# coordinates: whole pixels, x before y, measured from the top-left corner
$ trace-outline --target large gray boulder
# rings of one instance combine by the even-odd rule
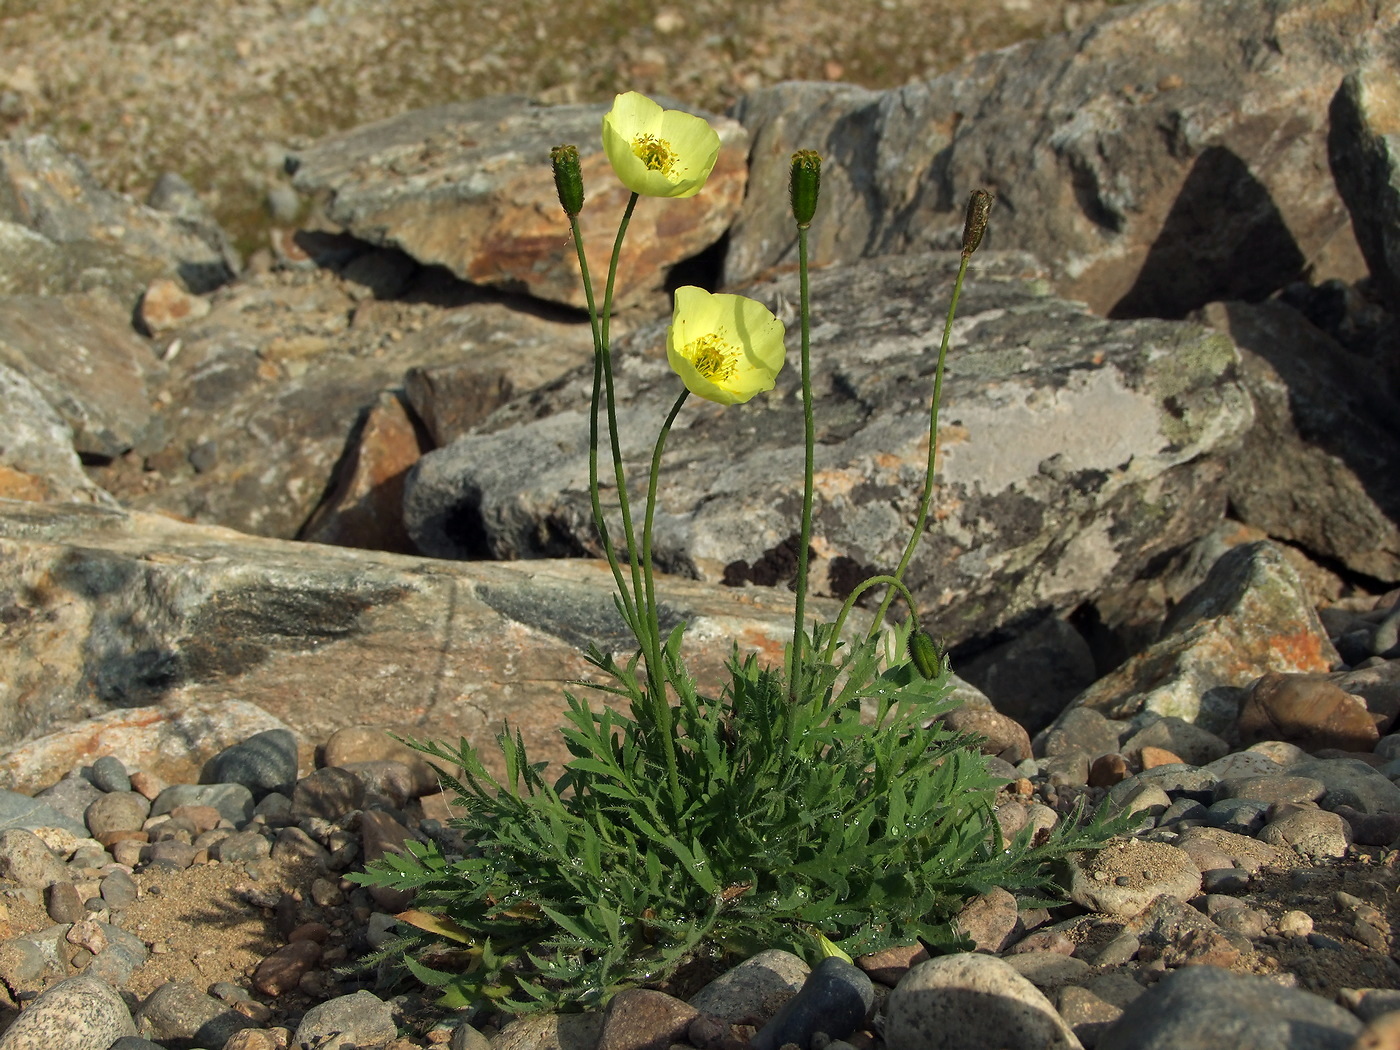
[[[1201,317],[1228,335],[1241,350],[1241,375],[1256,407],[1256,422],[1231,464],[1230,501],[1235,518],[1303,549],[1317,560],[1390,583],[1400,582],[1400,486],[1396,482],[1400,458],[1400,401],[1386,385],[1384,364],[1344,349],[1285,303],[1274,301],[1256,304],[1238,302],[1211,304]]]
[[[584,306],[578,261],[553,180],[549,149],[564,142],[578,146],[587,200],[579,221],[601,302],[605,266],[630,192],[616,179],[601,149],[601,123],[607,104],[544,106],[519,96],[497,96],[415,111],[333,135],[292,156],[297,189],[323,197],[326,215],[362,240],[402,249],[423,264],[443,265],[465,281],[527,292],[539,298]],[[744,197],[748,138],[743,128],[731,119],[711,118],[722,139],[717,165],[700,194],[683,200],[640,199],[619,264],[616,291],[620,302],[660,288],[670,267],[716,243],[730,225]]]
[[[70,449],[103,457],[115,457],[135,447],[148,452],[160,433],[153,396],[165,370],[150,346],[131,329],[129,312],[109,293],[101,291],[57,296],[0,296],[0,362],[26,377],[72,430]]]
[[[45,135],[0,141],[0,294],[54,295],[105,288],[115,293],[129,310],[150,281],[162,276],[177,279],[192,292],[206,292],[231,280],[235,269],[222,232],[212,222],[180,217],[143,206],[101,186],[81,161],[61,151],[55,141]]]
[[[1357,240],[1379,290],[1391,304],[1400,304],[1400,118],[1400,68],[1392,56],[1376,56],[1344,79],[1330,106],[1329,155],[1336,187],[1351,214]]]
[[[346,725],[397,726],[430,738],[467,738],[487,748],[505,718],[541,761],[568,757],[556,730],[566,709],[565,689],[600,699],[577,684],[595,674],[579,648],[590,643],[629,655],[635,646],[613,607],[613,577],[606,567],[590,561],[458,565],[388,554],[250,537],[227,529],[179,523],[166,517],[72,504],[44,505],[0,499],[0,617],[7,639],[0,651],[0,743],[14,743],[92,714],[119,708],[156,705],[174,712],[232,701],[253,705],[307,740],[323,740]],[[687,659],[705,688],[716,688],[733,643],[778,665],[791,627],[791,596],[775,591],[730,593],[685,579],[658,580],[663,630],[688,621]],[[210,727],[206,758],[232,741]],[[835,610],[816,602],[814,612],[831,617]]]
[[[35,385],[18,371],[0,362],[0,404],[5,405],[0,417],[0,496],[16,499],[63,501],[71,500],[110,503],[112,497],[89,481],[74,450],[73,432]]]
[[[724,278],[734,284],[795,258],[795,238],[785,204],[788,156],[796,148],[816,148],[826,159],[821,210],[814,226],[814,257],[824,262],[956,245],[968,192],[982,186],[1000,195],[989,245],[1029,250],[1050,265],[1058,290],[1114,315],[1179,317],[1213,299],[1259,299],[1311,269],[1314,276],[1353,279],[1364,272],[1344,207],[1327,177],[1328,103],[1341,80],[1381,41],[1387,22],[1384,6],[1337,8],[1304,0],[1154,0],[1112,9],[1077,31],[992,52],[937,78],[881,93],[828,84],[783,84],[748,95],[735,110],[752,137],[750,190],[731,237]]]
[[[401,285],[415,279],[416,266],[404,256],[350,241],[313,272],[276,272],[243,281],[214,297],[211,312],[181,330],[161,396],[161,447],[145,458],[142,472],[112,471],[101,477],[131,507],[166,512],[263,536],[297,537],[331,486],[339,464],[350,468],[367,413],[415,367],[458,365],[489,380],[509,357],[521,363],[512,373],[518,390],[550,378],[591,358],[589,326],[575,320],[546,317],[466,294],[457,282],[420,282],[410,302],[375,299],[373,283]],[[405,455],[411,460],[418,452],[411,434]],[[340,534],[319,529],[314,535],[336,540]]]
[[[988,630],[1035,610],[1071,608],[1112,580],[1134,576],[1153,558],[1208,530],[1222,515],[1223,456],[1251,424],[1253,407],[1238,380],[1238,355],[1227,338],[1192,324],[1159,321],[1111,322],[1049,294],[1032,259],[1013,253],[979,255],[964,288],[944,387],[939,476],[928,533],[906,576],[921,605],[950,641]],[[871,572],[889,572],[898,562],[915,516],[927,459],[928,398],[957,255],[889,256],[812,274],[817,431],[816,581],[819,592],[840,596]],[[408,529],[421,550],[438,557],[528,558],[597,554],[587,494],[587,416],[592,370],[587,368],[504,407],[451,446],[423,457],[409,478],[404,505]],[[772,582],[799,526],[802,451],[798,368],[781,373],[776,391],[734,409],[692,399],[677,420],[662,471],[654,548],[659,565],[697,579]],[[635,493],[641,494],[656,432],[681,387],[661,355],[664,326],[644,326],[617,347],[620,439]],[[786,317],[795,343],[795,274],[747,289]]]
[[[1075,710],[1087,707],[1113,719],[1127,719],[1144,712],[1183,719],[1219,735],[1233,731],[1245,687],[1267,672],[1324,672],[1339,660],[1297,574],[1278,547],[1266,540],[1236,546],[1218,558],[1203,582],[1178,603],[1164,627],[1161,638],[1101,678],[1073,699],[1057,721],[1061,723]]]

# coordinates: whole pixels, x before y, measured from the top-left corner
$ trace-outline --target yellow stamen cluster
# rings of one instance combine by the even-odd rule
[[[633,153],[640,159],[649,170],[660,172],[665,175],[670,176],[675,168],[677,159],[675,152],[667,141],[650,134],[643,134],[635,137],[632,144]]]
[[[687,344],[682,351],[683,355],[692,362],[697,372],[706,379],[717,384],[725,382],[734,372],[738,353],[736,349],[721,339],[718,335],[712,333],[703,336]]]

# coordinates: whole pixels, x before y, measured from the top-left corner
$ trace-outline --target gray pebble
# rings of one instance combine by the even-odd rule
[[[850,962],[837,957],[826,957],[812,970],[797,995],[790,999],[770,1021],[759,1030],[750,1042],[751,1050],[774,1050],[792,1043],[807,1050],[815,1033],[821,1032],[832,1038],[842,1039],[863,1024],[874,1004],[874,989],[869,977]]]
[[[25,887],[42,889],[55,882],[68,880],[69,875],[67,866],[51,852],[41,839],[31,831],[13,828],[0,833],[0,877],[7,878]]]
[[[132,876],[123,870],[118,869],[112,871],[101,880],[100,887],[101,898],[112,908],[121,908],[134,903],[138,897],[138,887]]]
[[[106,1050],[119,1038],[136,1034],[133,1023],[123,999],[104,982],[84,974],[57,982],[27,1006],[0,1038],[0,1050]]]
[[[364,786],[361,780],[346,770],[336,767],[326,767],[315,771],[297,783],[292,796],[292,813],[298,819],[309,817],[318,817],[329,820],[336,820],[361,807],[364,799]]]
[[[1210,805],[1206,812],[1206,821],[1209,826],[1244,835],[1254,835],[1265,825],[1270,803],[1244,798],[1225,798]]]
[[[1315,778],[1325,785],[1326,791],[1321,800],[1322,807],[1331,810],[1346,805],[1365,813],[1400,813],[1400,789],[1386,777],[1362,761],[1355,759],[1309,759],[1300,763],[1290,771],[1294,774]]]
[[[76,923],[86,917],[86,910],[81,896],[77,888],[71,881],[53,882],[45,891],[46,911],[54,923]]]
[[[1124,754],[1133,754],[1148,745],[1168,750],[1190,765],[1202,766],[1225,756],[1230,749],[1227,743],[1215,734],[1176,716],[1165,716],[1152,721],[1123,742],[1121,749]]]
[[[31,940],[23,937],[13,937],[0,944],[0,979],[14,991],[30,987],[43,975],[47,964],[47,957],[40,947]]]
[[[253,1021],[186,982],[171,980],[156,988],[137,1009],[133,1018],[138,1035],[169,1047],[221,1047],[236,1031],[255,1026]]]
[[[1217,925],[1226,930],[1240,934],[1253,941],[1263,936],[1267,921],[1267,916],[1253,908],[1243,907],[1234,907],[1219,912],[1213,918]]]
[[[134,934],[116,925],[106,922],[99,922],[98,926],[107,946],[87,967],[86,973],[101,979],[113,987],[123,987],[133,973],[149,959],[149,951],[144,943]]]
[[[1314,808],[1285,803],[1274,807],[1270,820],[1257,836],[1260,841],[1283,847],[1290,847],[1305,856],[1315,859],[1345,856],[1351,841],[1351,829],[1349,824],[1337,814]]]
[[[1370,640],[1370,655],[1389,659],[1400,655],[1400,604],[1396,605],[1376,626]]]
[[[390,1006],[367,990],[327,1000],[307,1011],[295,1032],[292,1045],[317,1050],[336,1050],[345,1045],[364,1047],[377,1046],[396,1038],[397,1031]]]
[[[289,729],[279,728],[260,732],[219,752],[204,767],[201,778],[205,783],[235,783],[247,787],[255,799],[260,799],[270,792],[289,793],[296,782],[298,767],[298,747],[296,737]]]
[[[105,792],[124,792],[130,790],[130,779],[124,763],[114,756],[108,755],[97,758],[88,771],[87,778],[96,787]]]
[[[270,855],[276,861],[310,861],[327,867],[331,853],[299,827],[287,827],[279,830],[275,843],[271,846]]]
[[[239,828],[252,817],[254,804],[251,792],[241,784],[207,784],[203,785],[172,785],[161,791],[152,804],[150,812],[152,816],[163,815],[182,805],[206,805],[214,807],[225,820]]]
[[[210,847],[210,857],[224,863],[250,863],[269,857],[271,850],[271,844],[268,839],[254,829],[229,834]]]
[[[490,1050],[491,1044],[485,1035],[471,1025],[464,1022],[453,1029],[449,1044],[449,1050]]]
[[[1214,796],[1217,801],[1229,799],[1245,799],[1266,802],[1316,802],[1326,794],[1326,787],[1320,780],[1294,774],[1284,774],[1271,776],[1250,776],[1226,778],[1217,783]]]
[[[794,954],[777,949],[768,949],[755,955],[729,970],[702,988],[688,1000],[690,1005],[703,1013],[714,1015],[729,1023],[764,1023],[770,1016],[770,1002],[798,993],[810,971],[806,964]]]
[[[1043,993],[999,958],[965,952],[929,960],[913,966],[888,997],[886,1004],[885,1043],[888,1050],[925,1050],[935,1046],[943,1050],[983,1050],[994,1046],[1004,1050],[1078,1050],[1080,1043]]]
[[[1128,1006],[1121,1018],[1098,1036],[1097,1050],[1241,1050],[1242,1046],[1264,1050],[1348,1050],[1362,1026],[1357,1018],[1339,1006],[1311,993],[1282,987],[1263,978],[1238,975],[1214,966],[1191,966],[1172,971]]]

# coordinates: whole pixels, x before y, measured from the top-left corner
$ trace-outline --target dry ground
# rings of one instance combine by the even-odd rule
[[[267,190],[285,177],[280,169],[286,149],[331,132],[424,106],[500,93],[525,93],[550,101],[600,101],[623,89],[664,94],[720,112],[749,90],[787,79],[840,80],[881,89],[940,73],[974,54],[1084,23],[1111,0],[580,0],[41,0],[0,0],[0,136],[47,133],[88,162],[106,185],[142,197],[163,171],[177,171],[198,189],[245,251],[260,246],[265,235]]]

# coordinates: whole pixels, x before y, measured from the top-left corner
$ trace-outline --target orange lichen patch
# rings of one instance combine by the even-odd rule
[[[45,479],[0,464],[0,498],[34,502],[44,502],[59,498],[53,486]]]
[[[966,443],[970,440],[970,431],[964,426],[954,423],[939,426],[938,435],[940,447]]]
[[[1331,669],[1330,662],[1323,650],[1323,639],[1316,633],[1305,628],[1286,634],[1275,635],[1271,639],[1271,649],[1292,667],[1300,671],[1327,671]]]
[[[935,506],[933,513],[934,521],[941,521],[959,514],[963,506],[963,500],[953,499]]]
[[[867,475],[863,472],[847,469],[819,471],[814,473],[814,491],[820,493],[824,499],[830,500],[842,496],[847,496],[854,490],[855,486],[867,480]]]

